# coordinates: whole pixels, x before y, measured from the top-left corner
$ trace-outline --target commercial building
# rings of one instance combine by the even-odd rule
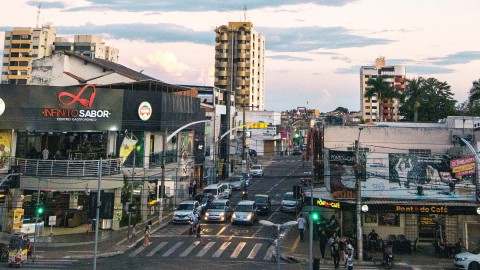
[[[74,35],[73,43],[68,38],[62,37],[56,37],[54,45],[54,53],[63,52],[72,52],[92,58],[102,59],[107,60],[113,62],[118,62],[119,56],[119,49],[111,46],[106,46],[101,37],[93,35]]]
[[[1,83],[4,84],[29,84],[31,79],[30,74],[32,66],[32,61],[53,54],[53,46],[56,35],[56,28],[48,24],[38,28],[22,27],[16,27],[11,31],[5,31],[5,36],[3,53]]]
[[[386,98],[381,98],[384,100],[379,100],[376,96],[369,98],[365,97],[365,94],[368,88],[367,81],[381,76],[386,79],[385,80],[391,87],[399,91],[405,90],[406,71],[404,66],[400,65],[390,66],[386,66],[385,57],[380,57],[375,60],[375,66],[362,66],[360,70],[360,96],[362,117],[365,122],[398,121],[400,118],[398,114],[399,106],[399,100],[394,98],[390,100]]]
[[[462,238],[468,248],[476,248],[479,242],[480,216],[477,211],[480,202],[478,177],[475,173],[477,164],[472,152],[467,146],[460,142],[459,137],[466,138],[478,153],[478,133],[475,128],[480,124],[480,117],[448,117],[445,122],[431,124],[382,122],[375,125],[351,126],[324,126],[324,172],[325,186],[314,191],[314,205],[322,208],[321,212],[327,220],[332,214],[342,221],[342,234],[351,235],[355,230],[356,210],[356,178],[361,177],[361,186],[362,204],[368,205],[368,211],[362,214],[362,225],[366,234],[373,229],[384,239],[391,235],[404,235],[411,241],[431,243],[444,238],[453,243]],[[355,174],[356,159],[354,141],[359,140],[359,158],[358,163],[363,172],[359,175]]]
[[[223,89],[229,90],[235,92],[235,107],[244,107],[248,110],[264,110],[265,104],[265,69],[264,65],[265,53],[265,39],[253,26],[252,22],[229,22],[228,26],[224,25],[217,27],[215,30],[216,35],[215,40],[215,75],[214,86]]]

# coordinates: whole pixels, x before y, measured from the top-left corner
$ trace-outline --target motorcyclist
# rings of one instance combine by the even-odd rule
[[[248,196],[248,191],[246,185],[244,185],[242,189],[242,200],[246,200]]]
[[[388,258],[389,258],[389,254],[390,255],[393,255],[393,251],[393,247],[392,243],[388,242],[384,249],[383,256],[383,261],[384,265],[386,263]],[[392,256],[392,258],[393,260],[393,256]]]

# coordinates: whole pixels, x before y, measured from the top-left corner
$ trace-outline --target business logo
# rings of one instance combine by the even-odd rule
[[[142,102],[139,107],[138,110],[138,115],[141,120],[146,121],[151,118],[152,112],[152,107],[149,102]]]
[[[4,100],[0,98],[0,115],[2,115],[4,113],[6,105],[5,104]]]
[[[72,121],[95,122],[99,118],[108,118],[112,113],[108,110],[80,109],[54,108],[44,108],[42,111],[43,116],[49,118],[56,118],[57,121]],[[64,91],[59,93],[57,97],[60,104],[64,106],[72,106],[78,103],[82,106],[87,108],[91,108],[96,97],[96,89],[94,85],[89,84],[84,86],[75,94],[70,92]],[[92,90],[89,96],[86,90],[91,88]]]
[[[69,106],[77,102],[81,104],[82,106],[87,107],[92,107],[96,94],[96,89],[94,85],[92,85],[88,84],[81,88],[77,95],[67,92],[60,92],[58,95],[58,99],[60,103],[66,106]],[[84,91],[90,87],[93,89],[92,93],[90,95],[89,99],[82,98]],[[70,99],[71,100],[65,100],[64,96],[65,97],[66,97]]]

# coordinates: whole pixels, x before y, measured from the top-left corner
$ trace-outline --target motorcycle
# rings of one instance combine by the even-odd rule
[[[242,190],[242,200],[247,200],[248,194],[247,190]]]
[[[4,244],[5,243],[0,243],[0,261],[3,262],[7,262],[8,260],[9,255],[8,252],[8,245]]]
[[[384,259],[382,264],[385,268],[386,269],[391,269],[393,267],[394,257],[393,259],[393,254],[391,253],[384,255]]]

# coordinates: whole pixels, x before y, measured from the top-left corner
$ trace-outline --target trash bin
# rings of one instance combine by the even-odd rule
[[[320,270],[320,259],[318,258],[314,258],[313,261],[313,270]]]

